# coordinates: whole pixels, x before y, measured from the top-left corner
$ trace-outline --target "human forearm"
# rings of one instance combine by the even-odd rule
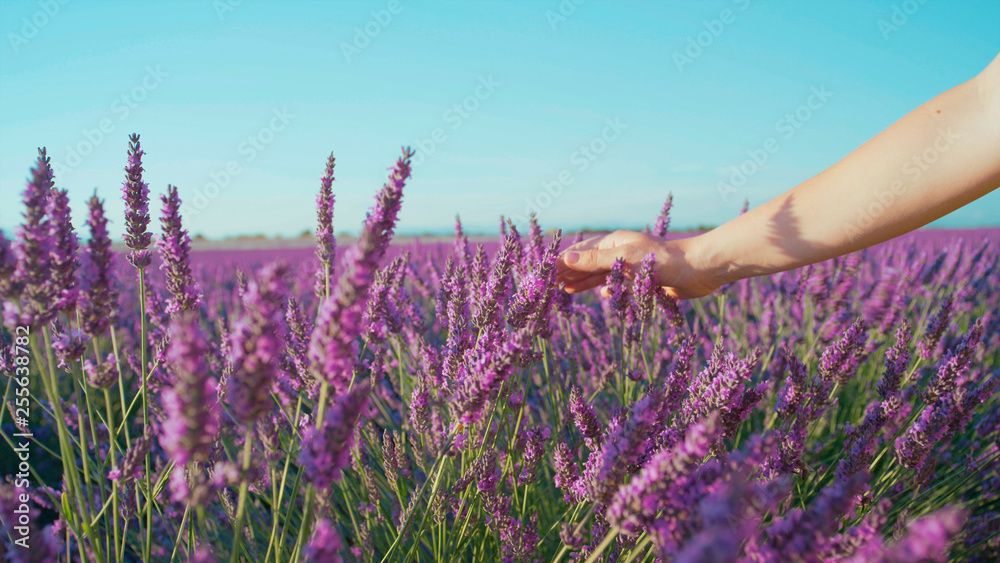
[[[873,245],[921,226],[988,193],[1000,183],[1000,57],[979,76],[944,93],[911,112],[827,170],[766,203],[689,243],[705,271],[716,277],[719,283],[795,268]]]

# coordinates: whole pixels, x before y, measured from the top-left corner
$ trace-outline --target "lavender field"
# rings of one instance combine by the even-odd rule
[[[0,518],[6,561],[588,561],[766,562],[789,561],[997,561],[1000,548],[1000,229],[916,232],[868,250],[791,272],[735,282],[700,300],[676,301],[654,286],[650,259],[634,275],[618,263],[607,279],[608,293],[566,294],[556,282],[556,259],[574,235],[547,233],[534,221],[524,234],[501,220],[495,242],[475,244],[457,226],[453,242],[392,244],[393,232],[411,170],[408,149],[391,168],[357,239],[337,247],[334,228],[335,159],[318,164],[316,247],[308,250],[193,251],[179,211],[185,189],[144,184],[141,141],[133,135],[123,181],[126,217],[106,217],[99,198],[90,199],[86,225],[71,225],[68,199],[42,150],[23,192],[23,223],[10,240],[0,237],[0,296],[3,312]],[[113,253],[107,220],[126,224],[125,252]],[[653,235],[669,236],[669,205],[660,217],[648,217]]]

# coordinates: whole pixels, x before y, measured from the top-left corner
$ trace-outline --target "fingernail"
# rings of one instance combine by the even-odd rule
[[[564,262],[568,265],[572,265],[578,263],[580,259],[580,254],[577,252],[567,252],[564,256]]]

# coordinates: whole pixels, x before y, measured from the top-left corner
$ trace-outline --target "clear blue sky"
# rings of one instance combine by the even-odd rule
[[[540,219],[545,228],[638,226],[651,222],[668,191],[675,193],[674,225],[718,224],[737,214],[744,198],[756,205],[824,169],[922,102],[978,73],[1000,52],[1000,2],[993,0],[778,1],[740,0],[653,2],[542,1],[474,2],[389,1],[313,2],[246,0],[137,2],[3,1],[0,12],[0,227],[9,232],[20,220],[19,195],[38,146],[46,146],[60,167],[55,183],[71,191],[78,224],[82,222],[85,200],[94,190],[106,200],[115,235],[122,230],[120,194],[129,132],[140,132],[146,152],[146,177],[155,195],[174,183],[189,202],[215,178],[238,171],[199,211],[184,217],[192,232],[214,237],[254,233],[294,235],[315,224],[313,201],[328,153],[338,157],[336,229],[354,233],[401,145],[424,146],[404,201],[399,232],[448,231],[457,212],[471,230],[494,232],[499,215],[524,215],[527,198],[542,204]],[[1000,225],[1000,191],[936,223],[948,227]],[[771,137],[780,148],[726,199],[720,195],[719,184]],[[831,93],[815,110],[802,111],[814,87]],[[790,129],[785,114],[808,116]]]

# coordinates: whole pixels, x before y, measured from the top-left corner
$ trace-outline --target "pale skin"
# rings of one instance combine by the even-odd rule
[[[983,196],[1000,186],[1000,55],[977,76],[926,102],[824,171],[788,191],[709,232],[686,239],[666,240],[642,233],[623,230],[574,244],[561,255],[558,263],[559,279],[569,294],[601,286],[615,260],[623,257],[629,272],[635,272],[644,256],[655,253],[658,282],[667,294],[680,299],[703,297],[724,284],[746,278],[789,270],[869,247],[920,227]]]

